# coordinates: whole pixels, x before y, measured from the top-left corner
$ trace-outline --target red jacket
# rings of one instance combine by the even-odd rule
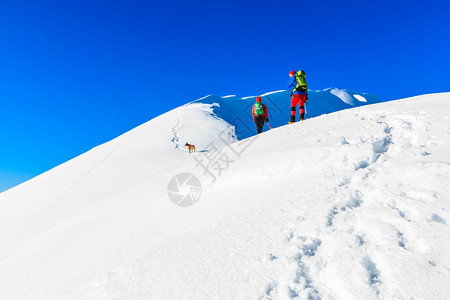
[[[259,116],[265,116],[267,120],[268,118],[268,113],[267,108],[265,104],[262,104],[264,112],[265,113]],[[254,120],[256,116],[255,111],[255,104],[252,109],[252,114]],[[256,101],[259,102],[261,101]]]

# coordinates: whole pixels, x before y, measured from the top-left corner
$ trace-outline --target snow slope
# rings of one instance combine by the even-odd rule
[[[450,293],[450,185],[450,93],[417,97],[340,111],[279,128],[239,141],[238,133],[227,121],[231,116],[221,103],[220,111],[204,99],[173,110],[26,183],[0,194],[0,299],[446,299]],[[202,193],[196,204],[180,208],[170,201],[167,191],[169,182],[178,173],[193,173],[202,183]],[[185,142],[196,144],[198,153],[189,155],[183,146]],[[217,165],[217,157],[221,158],[219,168],[202,168],[210,159]],[[229,96],[222,101],[242,101]]]

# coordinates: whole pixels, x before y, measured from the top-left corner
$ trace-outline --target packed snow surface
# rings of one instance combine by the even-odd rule
[[[171,111],[142,125],[123,135],[0,195],[0,299],[448,299],[450,289],[450,93],[428,95],[332,112],[317,108],[332,109],[331,97],[337,98],[328,89],[310,97],[311,114],[318,116],[292,125],[280,126],[287,121],[273,112],[273,129],[254,137],[254,125],[246,119],[248,103],[254,99],[207,97]],[[192,205],[185,207],[176,206],[169,197],[168,189],[174,194],[188,195]],[[285,116],[289,111],[288,95],[278,92],[272,95]],[[196,145],[197,153],[188,154],[185,142]],[[356,106],[362,101],[345,90]],[[234,101],[246,108],[245,114],[240,112]],[[365,99],[371,104],[370,95],[359,95]],[[325,101],[312,104],[321,95]]]

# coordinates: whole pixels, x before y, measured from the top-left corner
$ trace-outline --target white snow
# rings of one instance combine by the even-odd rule
[[[330,91],[331,93],[332,94],[340,98],[341,100],[350,105],[354,105],[353,99],[351,97],[346,91],[334,88]]]
[[[363,102],[367,102],[367,101],[364,97],[360,95],[354,94],[353,96],[359,101]]]
[[[262,96],[260,97],[267,96],[277,94],[281,92],[283,92],[286,90],[278,90],[276,91],[265,93],[259,96]]]
[[[236,132],[240,125],[229,119],[237,115],[239,123],[249,111],[244,100],[239,114],[234,100],[210,96],[178,108],[148,122],[123,135],[0,195],[0,299],[447,299],[450,292],[450,141],[450,93],[423,96],[343,110],[274,129],[259,135],[237,141],[238,137],[250,134]],[[201,181],[202,191],[199,201],[191,207],[178,207],[169,200],[167,189],[172,178],[179,173],[192,173]],[[283,91],[271,97],[283,111],[290,109]],[[211,166],[209,175],[202,167],[214,156],[221,158],[221,170]],[[319,115],[332,104],[326,100],[315,108],[310,98],[311,112]],[[183,145],[187,142],[196,146],[197,154],[189,154]],[[322,99],[329,99],[329,91],[321,91]]]

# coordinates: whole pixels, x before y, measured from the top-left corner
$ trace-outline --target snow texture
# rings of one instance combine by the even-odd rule
[[[0,194],[0,299],[448,299],[450,292],[450,93],[428,95],[330,112],[351,107],[334,94],[346,99],[350,96],[355,106],[364,104],[349,91],[324,90],[310,94],[309,114],[316,117],[291,125],[283,126],[289,113],[289,92],[279,92],[269,95],[273,100],[263,99],[272,109],[270,119],[274,129],[254,137],[255,127],[247,115],[255,98],[209,96],[168,112],[21,185]],[[170,201],[167,191],[169,182],[179,173],[191,173],[201,181],[202,197],[191,207],[178,207]],[[226,159],[226,169],[202,168],[200,162],[208,162],[217,154]],[[183,146],[187,142],[196,146],[197,152],[190,155]],[[282,109],[277,115],[272,101]],[[361,94],[371,104],[371,95]]]

